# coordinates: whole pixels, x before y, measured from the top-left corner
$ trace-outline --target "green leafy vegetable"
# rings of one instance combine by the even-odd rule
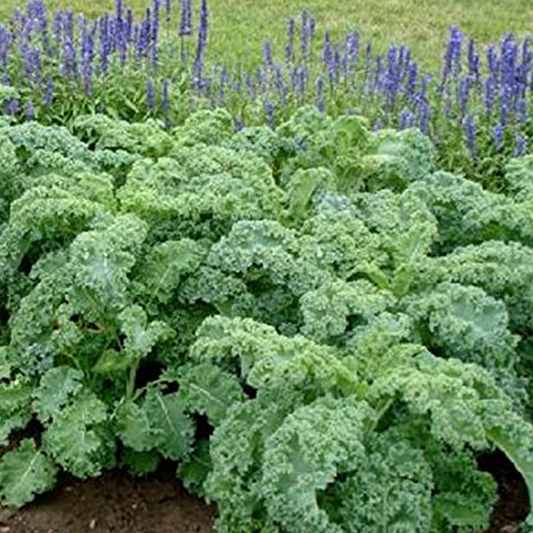
[[[218,506],[217,530],[223,533],[463,533],[485,529],[497,496],[495,480],[477,467],[476,454],[500,448],[522,474],[533,502],[533,437],[531,387],[533,328],[533,198],[531,158],[512,161],[507,168],[507,193],[489,192],[457,175],[435,171],[433,151],[427,139],[414,131],[370,131],[365,120],[355,116],[330,117],[305,107],[277,129],[253,128],[235,133],[227,112],[204,110],[169,132],[153,121],[134,125],[97,115],[76,119],[72,132],[31,123],[0,128],[0,266],[0,445],[13,444],[19,430],[30,428],[38,434],[0,457],[0,503],[19,507],[53,486],[59,469],[84,479],[119,465],[140,476],[156,470],[162,459],[172,460],[184,485]]]

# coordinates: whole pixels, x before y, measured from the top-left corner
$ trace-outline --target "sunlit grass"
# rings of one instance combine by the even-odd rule
[[[533,2],[526,0],[509,0],[502,2],[495,0],[338,0],[334,2],[323,0],[286,0],[282,1],[234,0],[210,0],[211,28],[209,47],[211,55],[249,64],[259,58],[264,38],[271,37],[281,55],[285,29],[285,22],[288,17],[297,15],[304,9],[311,11],[318,20],[318,30],[323,31],[326,27],[338,35],[350,30],[357,30],[364,39],[370,39],[379,50],[391,44],[409,44],[417,60],[426,66],[435,70],[439,66],[447,36],[447,28],[454,23],[480,43],[497,42],[506,31],[521,36],[530,29],[533,18]],[[48,8],[71,7],[76,11],[82,11],[91,16],[114,8],[114,0],[47,0]],[[0,18],[6,20],[15,8],[23,5],[15,0],[3,0],[0,4]],[[128,3],[140,14],[150,3],[146,0],[132,0]],[[173,0],[176,7],[179,0]]]

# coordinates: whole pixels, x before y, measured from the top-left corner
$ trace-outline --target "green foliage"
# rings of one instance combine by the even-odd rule
[[[0,383],[0,444],[37,418],[43,432],[0,460],[0,499],[6,505],[22,505],[52,486],[59,468],[84,479],[120,464],[139,476],[155,470],[162,458],[173,460],[186,487],[218,505],[220,533],[378,533],[464,533],[485,528],[496,497],[495,481],[476,467],[476,453],[499,448],[515,464],[533,494],[533,432],[530,394],[533,255],[528,158],[509,165],[509,193],[491,193],[458,177],[434,171],[431,148],[419,134],[389,131],[373,133],[355,116],[335,120],[305,108],[278,129],[232,132],[225,112],[203,112],[170,133],[159,131],[157,124],[107,126],[106,119],[79,119],[76,138],[60,129],[50,133],[53,149],[79,169],[71,172],[29,165],[30,154],[44,149],[43,162],[55,157],[39,144],[46,131],[19,125],[4,146],[10,184],[1,193],[9,208],[0,225]]]
[[[14,506],[21,506],[33,500],[36,495],[52,489],[56,481],[57,469],[52,461],[41,452],[30,439],[24,439],[17,449],[6,453],[0,466],[0,501],[3,505]]]

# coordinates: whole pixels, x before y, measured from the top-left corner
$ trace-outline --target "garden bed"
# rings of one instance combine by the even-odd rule
[[[176,480],[172,469],[161,469],[158,474],[145,478],[136,478],[122,472],[110,472],[96,479],[81,481],[65,475],[56,489],[52,492],[40,498],[34,503],[18,511],[6,509],[0,510],[0,532],[5,533],[80,533],[84,532],[105,533],[141,533],[155,531],[162,533],[206,533],[212,531],[214,509],[209,507],[199,500],[189,496]]]
[[[172,465],[166,464],[161,467],[156,474],[142,478],[137,478],[116,470],[96,479],[81,481],[67,475],[63,476],[57,488],[21,510],[0,509],[0,533],[79,533],[89,531],[96,533],[142,533],[152,531],[163,533],[207,533],[212,531],[215,514],[214,508],[191,496],[176,482]],[[499,487],[499,500],[493,513],[490,529],[485,533],[512,533],[518,531],[518,525],[528,513],[527,491],[521,478],[503,454],[493,453],[480,458],[480,466],[494,475]]]

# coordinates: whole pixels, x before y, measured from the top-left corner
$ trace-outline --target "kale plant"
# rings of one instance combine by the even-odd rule
[[[189,489],[219,506],[217,529],[222,533],[412,533],[476,532],[486,527],[496,498],[496,481],[477,468],[476,455],[499,447],[517,467],[533,495],[533,427],[530,422],[533,252],[533,165],[528,158],[512,161],[507,168],[508,193],[496,194],[454,175],[436,171],[430,142],[414,130],[371,132],[364,120],[354,116],[332,119],[305,107],[274,131],[266,127],[234,133],[225,111],[201,112],[176,129],[166,132],[155,122],[130,124],[98,116],[78,118],[72,132],[30,124],[0,127],[3,189],[0,198],[0,444],[17,444],[0,460],[0,502],[19,507],[53,486],[60,469],[84,479],[120,465],[139,475],[154,471],[162,458],[174,460],[178,476]],[[18,429],[24,438],[13,442]]]

